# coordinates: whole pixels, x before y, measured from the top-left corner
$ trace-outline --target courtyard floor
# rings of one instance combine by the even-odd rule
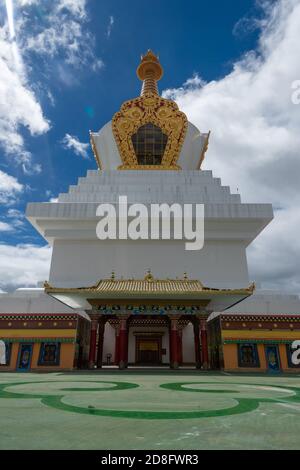
[[[190,371],[178,371],[138,372],[133,370],[124,372],[62,373],[36,374],[0,373],[0,449],[151,449],[155,450],[206,449],[300,449],[300,376],[244,375],[205,373]]]

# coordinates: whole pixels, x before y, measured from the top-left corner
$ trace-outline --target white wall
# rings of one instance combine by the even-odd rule
[[[151,269],[154,276],[161,279],[178,277],[182,279],[185,271],[191,279],[198,279],[204,284],[210,287],[246,287],[249,281],[245,248],[241,242],[225,241],[208,241],[200,252],[185,251],[182,241],[115,241],[107,240],[103,242],[96,240],[87,241],[63,240],[55,240],[54,245],[50,275],[50,284],[59,287],[80,287],[91,286],[101,279],[109,278],[114,270],[118,279],[123,276],[126,280],[132,278],[143,279],[147,269]]]
[[[259,290],[239,304],[229,309],[224,313],[228,314],[235,313],[255,314],[257,313],[262,315],[275,314],[285,314],[287,315],[300,314],[300,300],[298,295],[274,291],[259,291]]]
[[[110,353],[112,355],[111,359],[111,363],[113,363],[115,359],[115,329],[107,322],[106,321],[104,333],[103,351],[103,355],[102,359],[104,364],[106,363],[106,354]]]
[[[194,332],[192,323],[190,323],[183,329],[182,334],[182,343],[183,359],[183,363],[195,363],[195,349],[194,336]]]
[[[11,293],[0,293],[0,314],[14,313],[19,314],[45,313],[53,314],[58,313],[79,314],[88,319],[89,318],[84,311],[76,310],[72,309],[66,305],[53,298],[44,292],[44,289],[26,289],[18,289]]]
[[[143,278],[147,269],[151,269],[156,278],[182,278],[185,270],[190,278],[198,279],[208,286],[215,287],[245,287],[248,283],[248,274],[245,250],[247,245],[252,241],[272,218],[272,205],[256,204],[241,204],[239,195],[231,193],[229,187],[222,186],[219,178],[214,178],[210,171],[88,171],[87,176],[79,179],[78,184],[70,186],[68,193],[60,194],[57,203],[40,203],[29,204],[27,208],[27,216],[31,222],[53,246],[53,251],[50,275],[50,283],[58,287],[68,287],[89,286],[104,278],[110,277],[112,271],[116,272],[116,277],[134,278]],[[100,241],[96,235],[96,226],[99,219],[96,214],[99,203],[104,202],[117,203],[119,195],[127,195],[129,204],[136,202],[145,203],[149,209],[150,203],[203,203],[205,207],[205,235],[204,248],[200,251],[186,251],[184,240],[110,240]]]

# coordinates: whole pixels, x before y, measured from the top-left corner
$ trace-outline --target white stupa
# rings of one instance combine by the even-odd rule
[[[158,96],[157,82],[162,74],[162,68],[157,57],[149,50],[142,60],[136,73],[143,82],[141,96],[125,102],[110,122],[97,132],[91,132],[91,142],[98,166],[98,170],[91,170],[55,202],[28,204],[26,215],[32,224],[53,247],[49,281],[46,285],[46,292],[70,307],[85,310],[92,320],[90,359],[91,367],[95,362],[96,342],[109,349],[114,327],[122,336],[119,361],[122,366],[128,362],[134,362],[134,335],[150,333],[162,328],[160,346],[166,352],[162,362],[178,363],[178,342],[180,326],[193,322],[196,351],[199,332],[197,320],[201,319],[202,364],[208,364],[205,321],[210,313],[231,307],[252,294],[253,290],[249,283],[246,248],[274,217],[271,204],[243,204],[239,194],[232,194],[229,187],[222,185],[220,179],[213,176],[211,171],[204,171],[200,168],[208,146],[209,133],[203,132],[190,123],[174,102]],[[198,251],[187,251],[183,239],[128,239],[100,240],[95,233],[99,218],[96,214],[99,204],[118,202],[119,196],[127,196],[128,204],[143,203],[148,207],[152,204],[204,204],[205,214],[204,248]],[[193,332],[187,328],[190,343],[193,349]],[[156,323],[159,313],[164,324]],[[147,343],[136,339],[136,345]],[[106,323],[104,339],[101,332]],[[168,336],[173,345],[169,349]]]

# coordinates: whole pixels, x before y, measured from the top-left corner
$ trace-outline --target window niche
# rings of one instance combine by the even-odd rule
[[[132,141],[138,164],[141,165],[153,166],[154,165],[161,165],[168,139],[167,135],[164,134],[160,128],[151,123],[149,123],[140,127],[135,134],[132,135]]]
[[[56,366],[60,364],[60,343],[52,343],[48,342],[46,343],[41,343],[40,350],[38,365],[41,366]]]
[[[257,345],[252,343],[244,343],[242,344],[238,344],[238,363],[239,367],[260,367],[259,359],[258,354]]]

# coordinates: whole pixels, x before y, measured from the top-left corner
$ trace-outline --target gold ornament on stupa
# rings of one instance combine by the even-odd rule
[[[141,61],[137,69],[137,74],[142,83],[141,96],[125,102],[121,107],[120,111],[115,114],[112,121],[113,132],[122,161],[121,170],[181,170],[177,162],[186,134],[188,123],[186,115],[179,110],[177,105],[174,101],[162,98],[158,92],[157,82],[163,75],[163,70],[158,57],[149,49],[146,54],[141,57]]]

